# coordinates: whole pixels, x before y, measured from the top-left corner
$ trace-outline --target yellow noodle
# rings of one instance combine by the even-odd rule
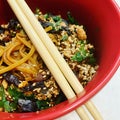
[[[24,44],[20,49],[19,51],[22,57],[24,57],[26,55],[24,51],[25,51],[24,45],[25,47],[25,45],[30,48],[31,46],[30,41],[26,41],[25,36],[26,38],[26,35],[19,33],[19,35],[18,33],[16,37]],[[30,60],[34,62],[35,65],[37,63],[35,61],[37,60],[35,60],[31,57],[30,56]],[[22,36],[22,40],[21,38]]]
[[[34,53],[32,57],[34,59],[32,60],[36,60],[33,62],[37,62],[38,54],[39,53]]]
[[[28,62],[31,61],[28,65],[27,63],[25,67],[24,64],[20,66],[17,67],[18,70],[23,72],[26,73],[32,74],[36,74],[38,70],[36,67],[37,66],[36,61],[36,59],[33,59],[31,56],[28,61]],[[23,39],[24,35],[21,40],[20,38],[21,36],[21,34],[18,34],[17,37],[20,41],[23,41],[21,42],[25,44],[23,45],[22,46],[19,51],[22,57],[25,57],[26,55],[25,51],[24,53],[25,49],[25,45],[30,45],[26,47],[28,47],[32,46],[28,43],[29,42],[24,40],[26,39]],[[34,54],[33,53],[33,55],[34,55]]]
[[[22,73],[25,78],[26,81],[30,81],[33,80],[33,79],[37,74],[40,68],[40,64],[38,60],[38,55],[39,55],[36,51],[35,53],[35,48],[33,46],[30,41],[24,33],[20,32],[21,33],[17,33],[15,38],[11,38],[13,39],[8,43],[6,45],[3,50],[3,47],[0,47],[1,54],[0,65],[0,74],[2,74],[8,71],[10,71],[14,69],[18,70]],[[4,63],[9,66],[3,66],[2,63]],[[26,52],[27,48],[29,51],[29,53]]]
[[[0,58],[0,64],[1,66],[3,62],[3,58]]]
[[[32,45],[30,52],[23,58],[15,63],[8,66],[1,70],[0,69],[0,74],[2,74],[15,68],[28,60],[33,54],[35,50],[35,49]]]
[[[29,58],[28,62],[34,66],[34,68],[38,68],[37,71],[39,69],[38,66],[37,61],[38,60],[32,57],[35,55],[36,55],[34,52],[33,56]],[[26,55],[24,51],[25,51],[24,46],[22,46],[19,51],[22,57],[25,57]]]
[[[51,26],[47,26],[49,27],[45,28],[45,31],[48,32],[54,28]]]
[[[3,57],[2,55],[4,63],[8,64],[6,65],[11,65],[12,63],[7,57],[7,53],[8,53],[10,48],[15,44],[16,38],[13,38],[11,42],[7,43],[7,45],[5,47]]]
[[[4,51],[4,47],[2,46],[0,46],[0,57],[3,55]]]
[[[26,41],[26,40],[25,36],[26,37],[24,34],[18,33],[16,36],[18,40],[19,40],[25,45],[30,48],[31,48],[31,46],[30,41]]]
[[[17,60],[13,58],[12,59],[11,53],[14,52],[14,48],[20,45],[22,43],[16,42],[11,46],[11,48],[7,50],[6,56],[9,61],[13,63],[17,62]]]
[[[6,56],[7,52],[8,51],[10,47],[12,47],[11,41],[10,43],[8,43],[5,47],[4,52],[2,57],[5,64],[10,65],[12,64],[7,58]]]
[[[25,56],[24,50],[25,51],[24,45],[23,44],[19,50],[20,55],[23,57]]]
[[[3,60],[2,56],[4,53],[4,47],[2,46],[0,46],[0,66],[3,62]]]
[[[26,73],[24,74],[23,75],[25,79],[25,81],[33,81],[35,76],[33,76],[29,74]]]
[[[22,46],[25,46],[21,44],[17,46],[14,48],[14,54],[12,54],[12,57],[17,60],[19,60],[23,57],[20,53],[20,50]]]
[[[12,63],[8,60],[6,56],[7,56],[6,53],[7,55],[7,51],[5,51],[3,55],[3,62],[7,65],[11,65]]]
[[[38,68],[39,68],[39,64],[37,58],[38,58],[38,54],[36,53],[34,53],[32,57],[31,57],[29,61],[35,66]]]
[[[20,49],[22,44],[18,45],[18,46],[14,48],[14,51],[19,51],[19,49]]]
[[[27,73],[32,74],[36,74],[37,71],[32,67],[26,67],[28,66],[25,67],[19,66],[18,65],[17,70]]]
[[[0,68],[0,70],[6,67],[1,65]]]
[[[37,59],[38,55],[37,53],[34,53],[32,57],[30,57],[28,62],[31,61],[29,62],[33,64],[36,69],[37,67],[37,71],[39,68]],[[19,50],[20,53],[22,57],[25,57],[26,54],[24,53],[25,49],[24,50],[24,46],[23,44]]]

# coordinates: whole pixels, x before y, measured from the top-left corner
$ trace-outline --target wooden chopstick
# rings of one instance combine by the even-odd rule
[[[99,113],[96,109],[91,102],[87,102],[86,105],[91,114],[93,115],[94,118],[96,119],[99,120],[99,119],[102,119]],[[73,81],[72,79],[72,82],[69,81],[75,91],[77,94],[81,92],[84,90],[82,86],[77,79],[77,82],[76,82],[77,84],[74,84],[74,83],[76,80]],[[18,9],[16,10],[16,8],[18,8],[18,6],[17,7],[15,7],[15,4],[18,5],[15,3],[15,0],[8,0],[8,2],[12,8],[14,12],[17,11],[15,14],[16,14],[17,17],[20,19],[18,13],[20,13],[20,12],[18,12]],[[25,4],[25,1],[19,0],[17,1],[20,7],[22,8],[21,6],[22,5],[25,10],[25,11],[23,11],[25,13],[25,11],[26,11],[28,14],[26,15],[29,18],[29,16],[30,14],[29,14],[28,9],[27,10],[25,9],[27,7],[23,5],[27,5],[27,4]],[[39,37],[41,38],[41,34],[43,34],[43,36],[42,37],[45,35],[44,41],[46,41],[46,39],[49,39],[49,37],[46,37],[47,35],[44,31],[44,29],[42,27],[40,28],[41,34],[40,33],[38,33],[40,36]],[[75,78],[73,73],[71,72],[71,70],[68,65],[68,67],[66,67],[66,69],[65,69],[65,66],[64,67],[65,70],[67,70],[68,73],[67,74],[68,77],[70,75],[70,73],[72,73],[72,77],[69,77],[70,80],[71,78]],[[35,41],[33,41],[33,43],[36,47],[38,51],[38,52],[40,51],[38,48],[40,48],[40,46],[38,46],[38,43],[36,42],[36,38]],[[62,60],[62,62],[59,60],[58,61],[60,61],[60,63],[57,63],[59,65],[59,67],[63,66],[63,64],[62,65],[60,63],[67,63],[66,62]],[[23,21],[23,16],[22,16],[22,20],[21,21],[23,21],[23,23],[24,25],[23,26],[25,30],[25,26],[28,26],[25,24],[25,20]],[[59,55],[58,55],[59,52],[58,53],[56,53],[56,55],[57,57],[56,58],[54,58],[55,55],[52,55],[53,58],[55,59],[55,62]],[[61,88],[61,87],[64,93],[64,87],[65,87],[66,90],[66,86],[64,85],[64,87],[63,87],[63,85],[60,85]],[[30,17],[30,18],[32,18],[32,21],[34,21],[34,23],[36,23],[36,21],[35,22],[33,18],[37,19],[35,17]],[[51,72],[51,69],[50,68],[51,68],[49,65],[47,65],[48,63],[46,62],[46,65],[49,66],[48,68],[50,69]],[[57,51],[56,49],[53,49],[53,51],[52,51],[53,53]],[[30,37],[30,35],[29,34],[31,34],[31,33],[29,33],[29,32],[27,33],[29,37],[32,38],[32,37]],[[87,120],[88,118],[83,117],[83,119]],[[30,29],[28,30],[28,27],[26,28],[26,31],[29,31]],[[83,113],[86,113],[82,110],[82,115],[81,116],[83,115]],[[60,77],[57,82],[59,83]],[[66,94],[66,91],[65,94],[66,96],[68,96],[68,94]],[[70,97],[67,97],[68,99],[71,98],[71,96]],[[42,57],[44,61],[44,57]],[[68,70],[70,70],[70,72],[68,72]],[[80,111],[79,109],[77,109],[77,112],[78,110]],[[29,22],[30,22],[30,19],[29,19]],[[33,22],[31,22],[31,25]],[[50,42],[48,46],[50,45]],[[40,55],[43,53],[40,53]],[[56,70],[57,67],[56,68],[54,68]],[[60,84],[63,84],[60,82]],[[21,2],[22,4],[20,4]],[[32,26],[34,26],[34,24]],[[65,76],[66,74],[64,74]],[[78,88],[80,88],[79,90]],[[21,18],[21,15],[20,15]],[[34,28],[35,29],[36,27]],[[37,33],[37,30],[36,30]],[[53,47],[53,46],[50,46]],[[63,70],[62,71],[64,72]],[[52,74],[55,75],[53,74],[54,72]],[[75,87],[78,86],[78,87]],[[33,31],[32,32],[33,33]],[[48,49],[50,49],[48,48]],[[49,56],[49,57],[51,57]],[[61,69],[63,69],[61,68]],[[59,72],[61,72],[59,71]],[[57,74],[57,75],[59,75]],[[68,78],[66,77],[68,79]],[[75,88],[77,88],[75,89]],[[71,93],[73,93],[71,92]],[[90,106],[92,106],[90,107]],[[93,108],[91,109],[91,108]],[[24,4],[23,3],[24,3]],[[23,10],[23,9],[22,9]],[[28,21],[27,22],[28,22]],[[39,27],[40,27],[40,26]],[[43,32],[42,31],[43,31]],[[44,34],[43,33],[44,33]],[[33,35],[33,34],[32,35]],[[51,40],[50,40],[51,41]],[[42,41],[43,42],[43,41]],[[48,41],[47,41],[48,42]],[[52,42],[51,42],[52,43]],[[51,44],[52,45],[52,44]],[[54,50],[55,50],[55,51]],[[43,51],[42,51],[43,52]],[[53,51],[54,51],[54,52]],[[46,58],[46,57],[45,58]],[[50,62],[49,62],[50,63]],[[53,65],[53,64],[52,64]],[[79,84],[78,83],[79,83]],[[63,88],[62,87],[63,87]],[[67,90],[68,91],[68,90]],[[69,91],[70,92],[70,91]],[[74,96],[74,95],[73,95]],[[81,112],[80,112],[81,113]]]
[[[16,3],[15,0],[8,0],[8,2],[11,7],[21,23],[27,34],[33,43],[37,50],[40,55],[53,75],[61,89],[65,95],[66,95],[67,99],[75,99],[76,97],[76,96],[72,89],[65,78],[62,73],[59,69],[57,65],[54,61],[52,57],[51,57],[49,53],[41,41],[38,36],[33,29],[29,22],[21,11],[19,7]],[[84,109],[85,108],[80,107],[76,110],[77,112],[81,118],[83,120],[89,120],[89,118]]]
[[[46,47],[47,48],[54,59],[55,61],[58,65],[65,76],[72,87],[76,93],[77,94],[78,94],[84,91],[84,88],[83,87],[78,80],[66,62],[59,52],[58,50],[55,46],[52,41],[46,33],[45,31],[38,21],[35,17],[33,13],[29,7],[24,0],[16,0],[19,5],[28,19],[29,19],[29,21],[38,35],[39,36]],[[100,114],[94,105],[91,101],[89,101],[85,103],[85,105],[94,118],[95,119],[100,120],[98,119],[102,119],[102,118]]]

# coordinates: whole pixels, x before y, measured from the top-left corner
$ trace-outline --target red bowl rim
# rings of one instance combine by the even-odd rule
[[[43,112],[39,112],[43,114],[41,118],[41,114],[29,113],[21,113],[23,114],[27,117],[23,117],[22,120],[27,120],[25,119],[29,120],[27,119],[31,120],[35,119],[36,120],[46,120],[46,118],[52,119],[55,118],[59,117],[68,113],[72,111],[73,110],[74,110],[79,106],[83,104],[90,99],[97,93],[107,84],[110,79],[114,74],[120,65],[120,48],[118,54],[116,57],[117,59],[114,61],[113,66],[111,69],[111,70],[107,76],[96,88],[85,95],[81,96],[83,97],[78,97],[78,99],[77,99],[73,102],[67,104],[66,100],[65,103],[66,105],[62,107],[56,111],[54,112],[49,110],[53,110],[51,109],[48,110],[48,114],[45,113],[44,115],[44,109]],[[117,14],[118,14],[120,20],[120,8],[114,0],[109,0],[110,4],[113,5],[114,9],[115,7],[116,13]],[[21,115],[19,114],[13,113],[13,116],[16,116],[14,117],[11,116],[9,120],[13,120],[17,119],[17,116],[18,117],[18,118],[18,120],[22,119],[20,118],[18,116]],[[9,114],[7,113],[0,113],[1,114]],[[9,115],[12,115],[11,112]]]
[[[67,105],[59,110],[54,112],[51,112],[50,115],[47,116],[51,117],[49,116],[53,117],[54,115],[54,118],[58,117],[62,115],[64,115],[72,111],[73,110],[74,110],[79,106],[83,104],[90,99],[97,93],[109,82],[111,78],[114,74],[120,65],[120,48],[117,56],[116,58],[118,58],[114,61],[113,66],[111,69],[111,70],[107,76],[104,80],[105,81],[103,81],[93,90],[88,93],[86,94],[88,95],[83,95],[83,96],[79,98],[75,101],[68,105]],[[120,8],[114,0],[109,0],[110,4],[113,5],[114,9],[115,7],[116,13],[117,14],[118,14],[120,20]],[[39,116],[38,117],[39,119]]]

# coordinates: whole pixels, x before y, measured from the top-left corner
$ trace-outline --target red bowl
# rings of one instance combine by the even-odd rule
[[[37,7],[38,7],[44,12],[51,12],[55,14],[61,14],[64,18],[66,14],[69,10],[77,20],[86,27],[89,40],[95,45],[96,51],[96,55],[98,59],[99,64],[99,68],[96,75],[95,76],[91,82],[85,87],[86,92],[83,97],[79,97],[74,101],[72,102],[66,101],[56,106],[46,110],[41,111],[38,113],[33,112],[31,113],[10,113],[0,112],[0,119],[3,120],[44,120],[53,119],[63,115],[75,109],[79,106],[83,104],[92,97],[103,88],[110,79],[117,69],[120,63],[120,10],[113,0],[88,0],[90,1],[84,0],[70,0],[72,1],[64,0],[33,0],[26,0],[32,9],[33,10]],[[12,11],[9,7],[6,0],[0,0],[0,24],[5,23],[10,19],[14,17],[14,15]]]

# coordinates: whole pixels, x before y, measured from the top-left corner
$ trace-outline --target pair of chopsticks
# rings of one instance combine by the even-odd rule
[[[56,81],[67,98],[68,100],[71,99],[76,98],[76,94],[84,93],[85,92],[84,89],[72,71],[64,59],[59,52],[56,47],[47,34],[41,25],[36,18],[31,10],[27,4],[24,0],[7,0],[7,1],[14,12],[16,16],[20,22],[30,39],[38,52],[48,68],[49,69],[56,80]],[[85,106],[87,109],[91,114],[95,120],[102,120],[102,118],[100,114],[94,105],[91,101],[89,101],[85,103]],[[76,111],[82,120],[90,120],[90,119],[83,105],[82,107],[77,108]],[[75,90],[75,94],[74,92]]]

